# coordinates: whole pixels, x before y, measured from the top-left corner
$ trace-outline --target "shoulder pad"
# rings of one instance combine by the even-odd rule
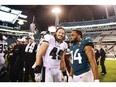
[[[84,39],[86,40],[82,40],[82,44],[85,46],[90,46],[94,47],[93,42],[91,39]]]

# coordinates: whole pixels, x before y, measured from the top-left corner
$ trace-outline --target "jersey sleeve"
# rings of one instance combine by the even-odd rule
[[[42,42],[46,42],[50,43],[51,40],[52,42],[53,36],[51,35],[45,35],[42,41]]]
[[[94,48],[94,45],[92,40],[89,39],[85,40],[85,44],[84,42],[85,46],[92,46],[90,47]]]

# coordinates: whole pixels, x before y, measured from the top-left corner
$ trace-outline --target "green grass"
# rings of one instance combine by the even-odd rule
[[[102,75],[100,74],[100,82],[116,82],[116,60],[106,60],[105,63],[107,74],[106,75]],[[101,71],[101,66],[100,65],[98,66],[99,74]]]

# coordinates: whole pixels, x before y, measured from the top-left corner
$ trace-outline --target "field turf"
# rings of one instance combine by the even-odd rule
[[[116,60],[106,60],[105,63],[107,74],[103,75],[100,74],[101,70],[101,66],[99,64],[98,67],[100,78],[100,82],[116,82]]]

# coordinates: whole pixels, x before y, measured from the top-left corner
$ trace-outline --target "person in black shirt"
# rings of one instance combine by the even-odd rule
[[[105,64],[106,53],[104,49],[102,48],[100,48],[100,55],[101,59],[100,59],[101,71],[102,69],[101,74],[103,75],[107,74],[105,65],[104,62]]]
[[[24,78],[24,82],[28,82],[29,80],[29,74],[31,77],[31,79],[34,83],[35,81],[34,76],[35,78],[34,73],[34,71],[32,67],[35,62],[36,58],[36,55],[37,45],[34,41],[34,37],[32,36],[29,37],[29,42],[26,47],[25,50],[25,71]]]
[[[13,64],[13,68],[12,71],[13,69],[12,73],[12,77],[11,81],[14,82],[15,82],[19,81],[19,77],[22,77],[20,75],[21,65],[22,67],[22,63],[21,54],[22,56],[21,51],[21,43],[22,45],[21,39],[16,39],[18,40],[13,49],[13,56],[12,60]]]
[[[100,55],[99,51],[96,47],[95,45],[94,47],[95,57],[97,65],[99,65],[99,59]]]

